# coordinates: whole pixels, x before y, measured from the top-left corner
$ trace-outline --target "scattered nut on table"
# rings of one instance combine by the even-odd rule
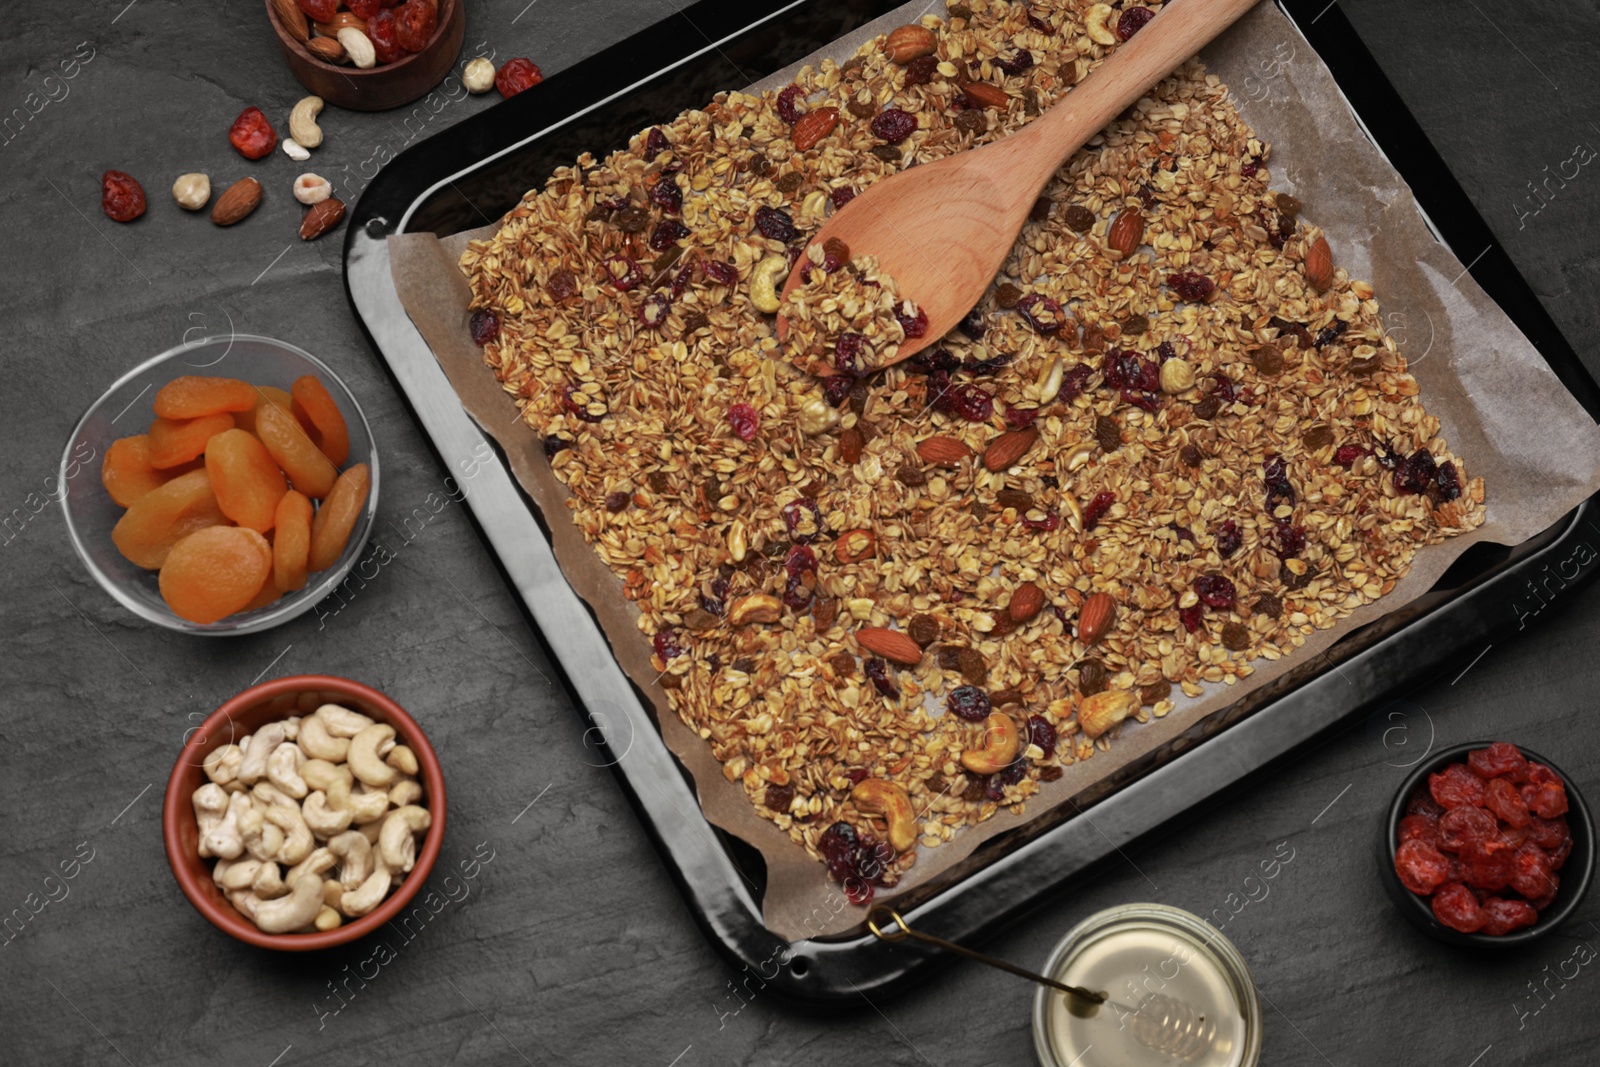
[[[413,749],[396,743],[394,728],[338,704],[324,704],[310,716],[265,724],[252,735],[208,753],[203,766],[208,781],[191,795],[197,823],[199,856],[216,859],[212,877],[232,904],[266,934],[328,931],[376,909],[415,866],[418,844],[433,824],[417,774],[420,768]]]
[[[289,126],[291,138],[307,149],[314,149],[321,145],[323,138],[323,132],[316,120],[324,106],[324,100],[318,96],[312,95],[303,98],[295,104],[290,113]]]
[[[210,184],[208,176],[202,173],[190,173],[179,176],[172,188],[172,195],[179,206],[188,211],[197,211],[203,208],[210,199]]]
[[[493,88],[496,69],[493,63],[487,58],[479,57],[470,61],[465,65],[461,77],[462,83],[469,93],[476,95],[484,93]]]
[[[328,198],[332,192],[331,183],[316,173],[306,172],[296,178],[293,187],[293,194],[296,200],[305,205],[314,204]]]
[[[281,143],[282,151],[292,159],[298,162],[309,160],[310,152],[292,137],[283,139]]]

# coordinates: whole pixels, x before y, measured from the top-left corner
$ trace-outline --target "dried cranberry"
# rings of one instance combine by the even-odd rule
[[[1155,17],[1155,12],[1149,8],[1133,7],[1124,10],[1118,20],[1115,33],[1121,42],[1129,39]]]
[[[102,177],[102,208],[107,217],[119,223],[129,222],[143,215],[147,205],[145,193],[138,181],[126,173],[118,170],[107,170]]]
[[[1004,801],[1004,790],[1020,781],[1026,775],[1027,761],[1023,756],[1019,756],[1004,768],[988,777],[985,783],[985,797],[997,803]]]
[[[1261,160],[1257,157],[1253,157],[1241,166],[1241,175],[1248,178],[1254,177],[1258,174]]]
[[[728,416],[731,427],[735,433],[740,439],[748,442],[754,439],[758,431],[759,423],[758,413],[754,407],[746,403],[735,403],[728,409]]]
[[[800,234],[793,224],[791,216],[784,210],[767,206],[757,208],[755,219],[756,229],[765,237],[785,243],[792,241]]]
[[[1485,789],[1484,806],[1503,822],[1513,828],[1525,828],[1529,825],[1530,815],[1526,804],[1513,784],[1505,778],[1495,778],[1488,782]]]
[[[1194,633],[1200,630],[1203,624],[1203,609],[1199,604],[1186,608],[1180,609],[1179,614],[1180,621],[1188,633]]]
[[[815,595],[815,574],[808,572],[787,576],[784,590],[781,598],[784,605],[797,612],[803,612],[810,607]]]
[[[1107,491],[1102,491],[1093,497],[1083,511],[1083,527],[1085,532],[1095,529],[1103,517],[1109,510],[1116,499],[1114,493]]]
[[[303,13],[312,20],[326,23],[331,21],[335,18],[339,4],[339,0],[295,0]]]
[[[656,656],[664,662],[681,655],[684,651],[683,647],[679,644],[675,630],[669,628],[660,630],[653,636],[652,645]]]
[[[1433,454],[1423,446],[1397,464],[1393,477],[1396,489],[1402,493],[1419,494],[1425,492],[1436,477],[1437,467]]]
[[[669,213],[676,214],[682,210],[683,194],[681,187],[670,177],[663,176],[651,186],[648,194],[650,201]]]
[[[1150,412],[1155,412],[1160,410],[1164,403],[1164,399],[1161,394],[1125,388],[1119,394],[1122,401]]]
[[[1396,872],[1405,888],[1419,895],[1429,895],[1448,879],[1450,868],[1449,860],[1433,846],[1424,842],[1412,840],[1402,843],[1396,851],[1394,861]]]
[[[901,326],[906,340],[913,340],[918,339],[926,335],[929,325],[928,315],[919,308],[909,315],[905,313],[903,304],[895,308],[895,317]]]
[[[1502,889],[1511,884],[1517,873],[1517,857],[1515,848],[1498,837],[1472,838],[1464,842],[1458,855],[1461,866],[1462,881],[1474,888],[1494,891]]]
[[[1317,334],[1312,344],[1319,349],[1336,339],[1344,333],[1350,324],[1343,320],[1336,320]]]
[[[393,9],[382,8],[366,19],[366,27],[364,31],[373,44],[376,63],[385,64],[396,62],[407,55],[407,50],[400,44],[397,21]]]
[[[1334,454],[1335,463],[1350,469],[1362,456],[1369,454],[1369,450],[1362,446],[1354,444],[1347,444],[1339,447]]]
[[[1530,814],[1529,825],[1529,842],[1547,850],[1554,850],[1564,842],[1570,840],[1570,830],[1563,816],[1547,820]]]
[[[737,272],[733,265],[724,261],[706,260],[702,262],[702,268],[708,280],[718,285],[731,286],[737,281]]]
[[[1085,363],[1080,363],[1068,370],[1064,376],[1058,398],[1070,401],[1083,393],[1087,387],[1088,382],[1094,372],[1092,367]],[[1050,398],[1040,398],[1047,403]]]
[[[1429,791],[1435,800],[1446,809],[1468,806],[1477,807],[1481,806],[1484,794],[1484,781],[1470,772],[1464,764],[1450,764],[1440,772],[1432,773],[1428,776]]]
[[[1440,840],[1439,829],[1440,819],[1435,816],[1420,814],[1411,814],[1403,817],[1397,827],[1397,843],[1401,844],[1412,840],[1421,841],[1438,849]]]
[[[1478,932],[1492,936],[1501,936],[1520,928],[1533,925],[1538,919],[1537,911],[1525,901],[1491,897],[1483,901],[1481,908],[1486,920]]]
[[[500,322],[495,312],[489,309],[480,309],[472,314],[469,320],[469,328],[472,338],[476,344],[482,346],[497,338],[500,330]]]
[[[555,300],[560,301],[575,295],[579,288],[577,279],[571,271],[561,270],[551,275],[545,286],[547,293]]]
[[[994,59],[994,66],[1009,76],[1018,76],[1034,66],[1035,61],[1031,52],[1025,49],[1020,49],[1006,60]]]
[[[1023,429],[1032,424],[1041,413],[1042,409],[1038,407],[1027,407],[1011,406],[1006,410],[1004,418],[1007,425],[1013,429]]]
[[[964,720],[974,722],[984,721],[991,712],[991,703],[987,694],[981,689],[973,685],[962,685],[952,690],[947,697],[947,707],[949,711]]]
[[[1056,730],[1050,722],[1041,715],[1031,715],[1028,720],[1028,733],[1029,743],[1038,746],[1044,753],[1045,758],[1050,758],[1054,754],[1058,739]]]
[[[233,121],[228,134],[230,143],[244,157],[251,160],[258,160],[270,154],[277,145],[277,134],[261,109],[252,106],[247,108]]]
[[[898,145],[905,141],[919,126],[916,116],[899,109],[889,108],[882,111],[871,120],[870,129],[873,135],[890,145]]]
[[[670,142],[663,130],[658,126],[651,128],[646,138],[644,157],[647,162],[652,161],[661,153],[670,149]]]
[[[1493,814],[1484,808],[1473,805],[1464,805],[1446,811],[1437,821],[1438,848],[1445,851],[1458,852],[1469,840],[1485,840],[1497,834],[1498,825]]]
[[[870,658],[865,661],[864,666],[866,675],[880,694],[891,699],[897,699],[900,695],[898,688],[890,676],[886,661],[878,658]]]
[[[563,409],[586,422],[597,423],[603,420],[605,416],[604,412],[597,413],[590,410],[590,403],[597,403],[586,394],[578,390],[576,386],[569,384],[564,389],[561,400]]]
[[[1196,540],[1191,530],[1175,522],[1168,524],[1166,528],[1172,530],[1179,541],[1187,541],[1192,544],[1196,544]],[[1224,527],[1229,526],[1235,526],[1236,530],[1236,524],[1229,522],[1224,524]],[[1220,550],[1220,540],[1219,542],[1219,552]],[[1219,538],[1221,534],[1219,531]]]
[[[407,51],[413,53],[421,52],[428,44],[437,29],[437,13],[436,0],[407,0],[395,9],[397,43]]]
[[[649,248],[657,252],[663,252],[675,246],[678,241],[691,235],[689,229],[677,220],[663,219],[654,229],[648,241]]]
[[[1193,584],[1194,590],[1202,602],[1209,607],[1224,610],[1233,608],[1237,599],[1236,587],[1232,581],[1223,575],[1215,574],[1207,574],[1196,578]]]
[[[642,283],[644,278],[640,265],[629,255],[613,255],[606,258],[603,265],[608,279],[615,288],[624,292],[632,290]]]
[[[1024,526],[1029,529],[1042,532],[1051,532],[1059,528],[1062,521],[1060,515],[1055,513],[1051,513],[1040,519],[1033,519],[1025,515],[1022,520]]]
[[[1451,501],[1457,499],[1462,493],[1458,471],[1453,461],[1447,461],[1438,465],[1433,486],[1429,489],[1430,496],[1436,496],[1441,501]]]
[[[1114,348],[1103,357],[1104,382],[1108,387],[1126,392],[1140,391],[1154,393],[1160,389],[1160,373],[1158,363],[1143,359],[1133,352]]]
[[[841,375],[859,378],[871,373],[870,359],[871,351],[866,345],[866,338],[858,333],[848,332],[840,335],[835,342],[834,365]]]
[[[993,398],[991,393],[974,383],[968,383],[952,389],[941,396],[940,410],[972,422],[987,422],[993,414]]]
[[[1447,809],[1434,800],[1429,790],[1424,786],[1420,786],[1413,794],[1407,803],[1406,814],[1426,814],[1438,818],[1443,816]]]
[[[543,450],[547,460],[552,459],[557,453],[571,447],[571,441],[554,434],[545,436],[543,443]]]
[[[1552,781],[1531,782],[1522,786],[1520,792],[1528,809],[1534,814],[1543,819],[1553,819],[1566,813],[1569,809],[1569,803],[1563,783],[1559,779]]]
[[[1035,331],[1042,335],[1050,335],[1059,331],[1065,323],[1065,314],[1060,304],[1043,294],[1035,293],[1023,297],[1016,305],[1016,310]]]
[[[853,189],[846,187],[841,187],[833,190],[830,194],[830,199],[833,205],[836,210],[843,207],[855,198],[856,194]]]
[[[945,384],[948,384],[948,373],[958,368],[962,364],[948,349],[942,348],[932,349],[924,348],[912,356],[908,362],[911,368],[929,374],[942,372],[945,376]]]
[[[791,540],[796,544],[808,544],[817,539],[824,531],[824,524],[821,511],[816,501],[808,497],[803,497],[782,506],[780,512]]]
[[[934,74],[937,70],[939,59],[937,55],[930,54],[915,58],[908,63],[905,69],[904,84],[907,88],[931,83]]]
[[[667,325],[671,306],[671,297],[663,293],[653,293],[645,298],[638,311],[638,319],[647,328],[659,330]]]
[[[1529,764],[1516,745],[1504,742],[1494,742],[1484,749],[1476,750],[1470,753],[1467,760],[1469,769],[1484,779],[1505,776],[1518,781],[1526,776]]]
[[[694,263],[686,263],[680,267],[669,288],[668,301],[673,301],[679,298],[687,288],[694,270]],[[651,280],[653,284],[659,284],[662,275],[681,255],[681,248],[673,248],[661,258],[667,261],[665,265],[661,265],[661,260],[657,260],[658,268],[655,277]]]
[[[1476,896],[1465,885],[1455,882],[1446,885],[1436,891],[1432,898],[1432,909],[1436,918],[1445,926],[1463,933],[1474,933],[1483,927],[1487,921]]]
[[[507,61],[496,73],[494,83],[503,98],[508,99],[537,85],[543,80],[542,71],[528,58],[517,57]]]
[[[823,380],[824,397],[830,405],[836,408],[843,404],[855,383],[856,379],[849,375],[826,376]]]
[[[1193,272],[1180,272],[1167,275],[1166,284],[1175,291],[1180,299],[1190,302],[1204,302],[1215,290],[1215,284],[1209,277]]]
[[[1223,522],[1214,535],[1216,548],[1220,556],[1225,559],[1230,557],[1242,547],[1243,536],[1236,521],[1230,519]]]
[[[963,317],[957,328],[971,340],[980,340],[988,330],[979,307],[975,307]]]
[[[1268,455],[1263,467],[1266,508],[1269,512],[1284,504],[1293,505],[1297,498],[1296,492],[1287,477],[1287,462],[1281,455]]]
[[[781,120],[790,125],[796,123],[804,112],[799,109],[796,102],[803,94],[802,88],[797,85],[791,85],[779,92],[776,101],[776,109]]]
[[[1264,539],[1281,561],[1296,558],[1303,552],[1307,542],[1305,526],[1295,524],[1289,519],[1275,519]]]

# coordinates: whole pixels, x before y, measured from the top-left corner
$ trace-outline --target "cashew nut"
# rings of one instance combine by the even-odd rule
[[[300,725],[298,743],[308,756],[333,763],[339,763],[346,760],[350,742],[347,738],[335,737],[329,732],[326,722],[319,715],[313,715],[304,719]]]
[[[362,833],[373,846],[377,845],[382,824],[377,818],[369,822],[356,824],[355,829]]]
[[[336,867],[336,858],[329,848],[320,847],[315,849],[303,860],[290,869],[284,876],[284,881],[290,885],[295,885],[304,877],[311,875],[317,876],[319,885],[323,880],[320,876]]]
[[[787,256],[780,254],[772,254],[761,260],[752,270],[748,283],[750,300],[758,310],[767,313],[775,313],[781,308],[780,284],[790,271]]]
[[[282,879],[277,862],[265,861],[261,865],[250,887],[253,893],[261,899],[273,899],[289,892],[289,885]]]
[[[348,810],[332,810],[327,805],[327,795],[320,791],[310,794],[302,804],[302,816],[306,824],[317,837],[325,840],[348,829],[352,820],[352,812]]]
[[[210,196],[210,184],[208,176],[202,173],[188,173],[177,178],[172,188],[172,194],[176,203],[182,208],[189,211],[196,211],[204,207]]]
[[[282,139],[281,149],[289,158],[297,162],[302,162],[310,159],[310,152],[292,137]]]
[[[342,781],[347,789],[354,780],[347,767],[340,766],[323,759],[310,759],[300,766],[300,775],[310,789],[331,792],[336,781]]]
[[[199,852],[202,857],[212,856],[229,860],[237,859],[244,850],[239,824],[239,817],[249,808],[250,800],[248,794],[229,794],[228,806],[224,817],[218,822],[200,839]]]
[[[1108,4],[1096,3],[1089,8],[1085,15],[1086,33],[1096,43],[1107,46],[1113,46],[1118,42],[1115,34],[1107,24],[1114,14],[1113,10]]]
[[[386,724],[374,724],[363,729],[350,741],[346,757],[350,770],[357,779],[371,786],[387,788],[398,776],[398,772],[383,762],[380,752],[392,747],[395,731],[393,727]]]
[[[289,895],[273,900],[261,901],[255,905],[252,917],[257,927],[267,934],[274,934],[293,932],[311,924],[323,906],[322,897],[322,879],[315,877],[305,877],[294,883]]]
[[[468,62],[463,69],[461,76],[462,83],[469,93],[476,95],[484,93],[493,88],[496,70],[492,61],[484,57],[478,57]]]
[[[342,916],[333,908],[324,904],[318,912],[314,921],[314,926],[318,931],[327,932],[338,928],[342,923]]]
[[[324,880],[323,889],[323,903],[329,907],[338,908],[345,890],[344,886],[338,880]]]
[[[378,850],[384,864],[391,870],[409,872],[414,865],[416,844],[414,836],[427,830],[431,824],[431,816],[426,809],[412,804],[392,812],[384,819],[378,842]]]
[[[267,761],[266,776],[268,781],[288,796],[297,799],[305,798],[309,790],[298,770],[305,759],[304,753],[295,742],[286,741],[273,750]]]
[[[353,823],[357,826],[363,826],[380,820],[388,810],[391,802],[388,794],[381,789],[373,790],[368,789],[361,792],[349,794],[343,807],[351,813]]]
[[[328,703],[320,706],[315,714],[326,727],[329,734],[335,737],[354,738],[364,729],[373,725],[375,721],[370,717],[336,704]]]
[[[1139,697],[1130,691],[1112,688],[1093,695],[1085,699],[1080,706],[1077,713],[1078,722],[1085,736],[1091,739],[1097,738],[1111,728],[1124,720],[1139,707]]]
[[[388,893],[391,883],[391,875],[387,868],[380,865],[362,884],[357,890],[344,892],[340,899],[339,908],[347,917],[356,918],[367,914],[378,906]]]
[[[961,755],[960,762],[966,769],[976,774],[993,774],[1003,769],[1013,761],[1019,749],[1019,733],[1015,722],[1003,712],[992,711],[986,721],[983,748],[965,750]]]
[[[291,741],[297,740],[298,736],[299,725],[301,721],[301,716],[292,716],[284,721],[286,738]]]
[[[284,724],[280,721],[267,724],[259,729],[250,739],[238,772],[238,780],[248,786],[253,786],[265,775],[267,759],[271,753],[287,740]]]
[[[289,118],[290,137],[306,149],[318,148],[323,141],[323,132],[316,121],[324,106],[323,98],[313,95],[300,99],[292,108]]]
[[[256,910],[261,902],[257,896],[247,890],[231,890],[226,893],[227,898],[234,907],[253,921]]]
[[[903,788],[885,779],[868,777],[857,784],[852,791],[851,798],[858,808],[866,812],[882,814],[887,819],[889,844],[898,852],[905,852],[914,846],[918,837],[918,823],[912,802]]]
[[[271,860],[283,846],[285,839],[283,832],[275,825],[266,822],[263,808],[251,806],[240,818],[241,836],[246,849],[251,856],[260,861]]]
[[[410,804],[414,804],[422,798],[423,792],[421,785],[412,778],[405,778],[395,783],[388,792],[388,801],[396,807],[403,807]]]
[[[419,765],[414,752],[406,745],[396,745],[385,757],[384,762],[399,771],[403,774],[413,776],[419,772]]]
[[[244,754],[239,745],[231,743],[209,752],[203,762],[203,769],[210,780],[219,785],[227,785],[236,779]]]
[[[250,887],[259,873],[262,865],[258,859],[241,859],[236,861],[218,860],[213,870],[213,882],[224,890],[245,889]]]
[[[305,859],[316,845],[313,835],[302,814],[301,806],[269,784],[261,782],[252,789],[256,800],[266,805],[263,813],[266,820],[281,829],[285,836],[284,842],[274,856],[277,861],[291,866]]]
[[[356,890],[370,875],[374,869],[372,845],[360,831],[349,830],[330,838],[326,850],[338,860],[338,881],[344,890]]]
[[[204,840],[217,825],[221,823],[229,808],[229,794],[214,782],[202,786],[196,790],[192,797],[192,803],[196,817],[198,834],[203,846]],[[206,854],[203,850],[201,856]]]
[[[338,30],[336,38],[353,64],[360,69],[370,69],[375,65],[376,59],[375,49],[370,39],[363,33],[353,27],[348,26]]]

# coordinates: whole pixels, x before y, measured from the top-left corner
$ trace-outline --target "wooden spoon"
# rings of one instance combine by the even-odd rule
[[[1256,0],[1173,0],[1055,105],[1017,132],[986,146],[908,169],[870,186],[830,218],[812,240],[842,239],[854,255],[871,254],[894,280],[900,294],[926,312],[930,325],[923,337],[902,342],[892,363],[904,360],[945,335],[976,305],[1002,266],[1041,191],[1065,160],[1150,88],[1254,6]],[[800,255],[783,288],[785,299],[799,283],[808,259]],[[787,321],[779,319],[779,339],[787,337]]]

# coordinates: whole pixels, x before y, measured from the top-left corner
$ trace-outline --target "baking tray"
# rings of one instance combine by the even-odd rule
[[[758,853],[705,821],[691,780],[664,744],[645,700],[615,663],[599,624],[565,580],[550,549],[541,516],[458,401],[436,360],[406,315],[391,281],[385,238],[392,233],[430,231],[443,236],[491,223],[578,153],[620,147],[633,132],[780,69],[898,5],[901,0],[703,0],[547,80],[540,88],[463,121],[396,156],[374,179],[352,213],[345,244],[346,293],[368,340],[387,366],[446,470],[473,478],[467,500],[472,517],[574,697],[589,761],[610,766],[704,933],[731,964],[758,974],[777,994],[813,1004],[894,993],[949,959],[909,943],[881,943],[862,930],[789,944],[763,927],[759,901],[766,871]],[[1594,579],[1587,542],[1600,533],[1599,494],[1539,536],[1514,548],[1480,543],[1462,556],[1425,597],[1359,630],[1217,717],[1216,732],[1083,812],[1047,813],[992,841],[901,909],[918,928],[958,942],[977,943],[1204,804],[1213,804],[1390,699],[1460,667],[1490,643],[1507,640]],[[1592,416],[1600,416],[1600,391],[1450,173],[1340,10],[1322,0],[1277,0],[1328,65],[1363,127],[1414,189],[1431,226],[1533,343]]]

